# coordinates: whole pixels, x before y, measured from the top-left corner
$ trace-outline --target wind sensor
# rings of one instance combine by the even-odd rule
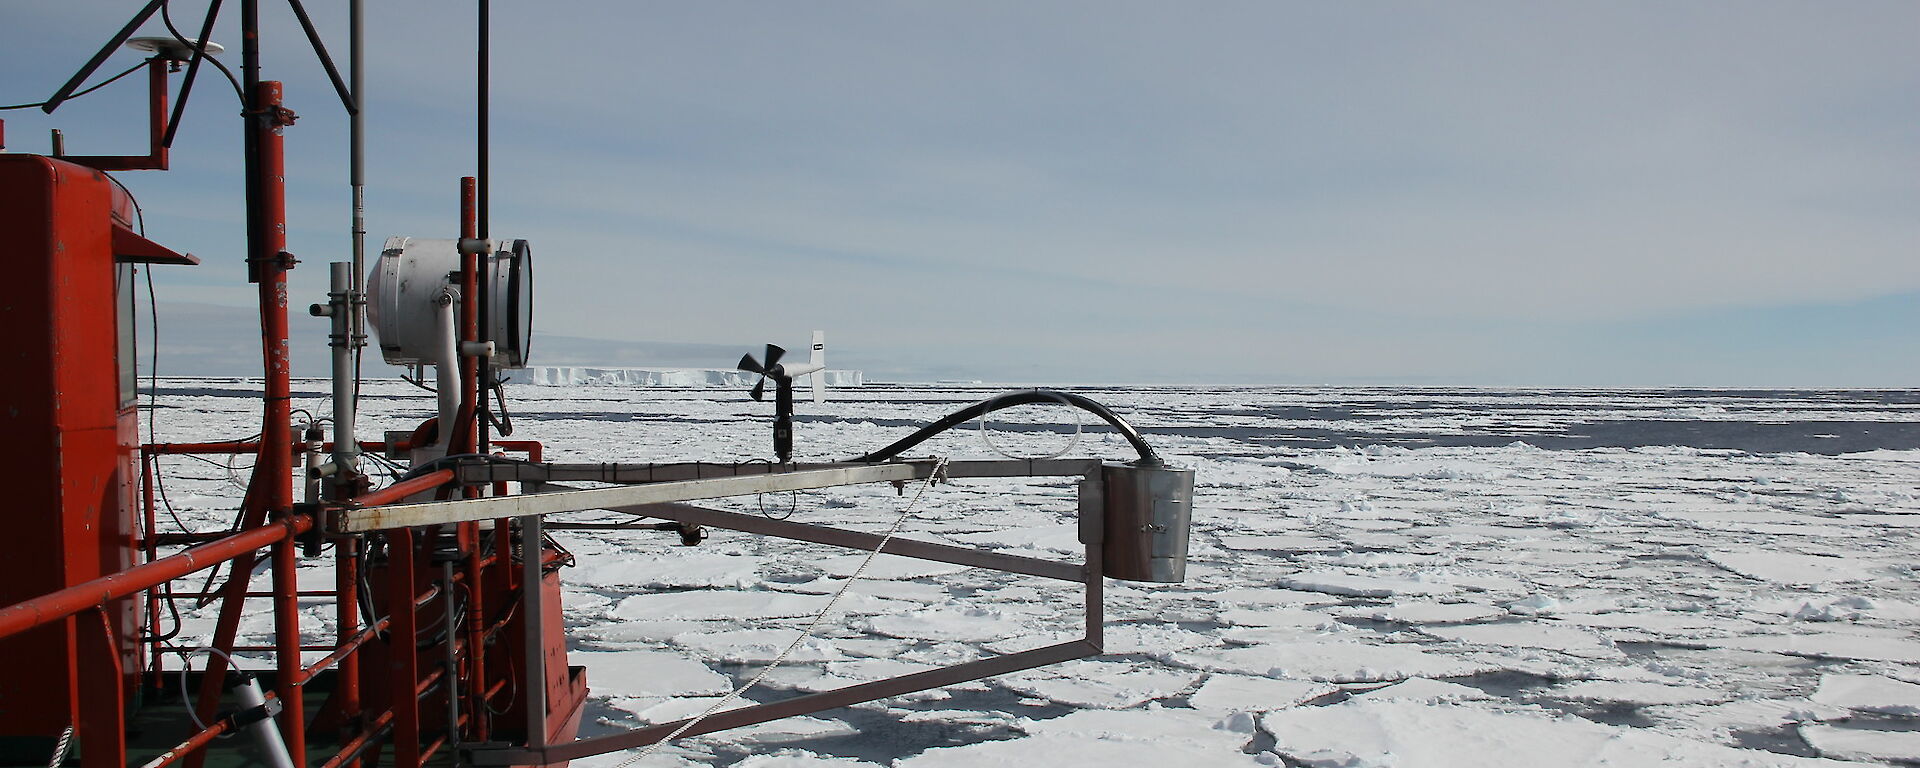
[[[791,459],[792,449],[793,380],[801,376],[811,375],[814,403],[825,402],[824,371],[824,332],[816,329],[812,335],[810,362],[783,364],[779,362],[785,353],[785,349],[771,343],[766,346],[764,363],[755,359],[750,353],[743,355],[738,364],[738,370],[760,374],[749,395],[757,401],[764,400],[766,385],[769,380],[774,381],[776,394],[776,414],[774,428],[774,447],[777,461],[784,464]]]

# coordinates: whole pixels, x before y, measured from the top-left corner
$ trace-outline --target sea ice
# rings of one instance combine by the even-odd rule
[[[674,644],[700,653],[706,657],[725,662],[741,663],[772,662],[801,635],[799,629],[744,629],[718,632],[694,632],[677,635],[671,639]],[[794,662],[813,662],[838,660],[843,656],[832,640],[819,637],[805,637],[789,654],[786,660]]]
[[[766,559],[757,557],[704,553],[677,554],[670,557],[611,557],[581,558],[575,572],[570,574],[569,582],[586,586],[608,588],[624,587],[645,589],[710,587],[741,588],[753,586],[759,582],[759,570]]]
[[[1046,556],[1038,553],[1077,555],[1085,552],[1085,546],[1079,542],[1079,525],[1075,523],[1058,525],[1024,528],[968,534],[958,534],[948,537],[957,542],[984,546],[999,550],[1012,550],[1028,556]]]
[[[1807,555],[1756,549],[1757,550],[1713,551],[1706,554],[1708,560],[1730,571],[1752,578],[1784,584],[1820,584],[1864,580],[1874,576],[1871,564],[1858,559],[1815,555]]]
[[[1197,766],[1275,764],[1249,713],[1332,718],[1330,726],[1282,735],[1281,751],[1362,765],[1388,759],[1339,752],[1392,738],[1399,768],[1466,760],[1489,766],[1638,765],[1808,765],[1820,762],[1718,746],[1729,742],[1804,751],[1796,726],[1832,751],[1848,740],[1901,738],[1819,730],[1818,720],[1902,727],[1920,705],[1900,684],[1920,682],[1920,592],[1910,567],[1920,535],[1920,450],[1838,455],[1660,446],[1534,448],[1512,442],[1607,440],[1589,431],[1696,418],[1759,423],[1769,430],[1826,420],[1886,424],[1891,435],[1920,420],[1912,393],[1231,389],[1174,387],[1088,391],[1125,409],[1170,462],[1199,470],[1190,579],[1183,585],[1108,583],[1106,657],[859,706],[860,737],[833,723],[758,742],[695,736],[642,763],[640,768],[737,763],[745,768],[856,764],[829,752],[900,765]],[[569,637],[599,705],[668,720],[696,714],[736,680],[695,661],[770,657],[841,585],[858,555],[720,530],[701,548],[668,547],[666,536],[559,531],[579,562],[562,572]],[[764,684],[780,694],[836,688],[1079,636],[1075,586],[886,557],[875,581],[856,585],[807,650],[822,657],[779,669]],[[762,406],[732,394],[514,386],[528,437],[545,442],[549,459],[568,462],[671,461],[763,453]],[[1073,562],[1080,553],[1071,480],[971,480],[932,488],[903,533]],[[804,441],[810,456],[854,456],[899,437],[898,420],[923,424],[983,396],[981,389],[945,386],[876,387],[809,411]],[[158,441],[220,440],[257,430],[257,400],[180,391],[258,388],[254,383],[163,380]],[[193,531],[226,528],[243,489],[220,466],[162,458],[174,507]],[[849,487],[803,496],[800,517],[882,531],[900,508],[891,487]],[[368,380],[362,408],[366,433],[412,428],[432,407],[402,382]],[[1643,703],[1620,727],[1553,715],[1539,707],[1594,710]],[[1118,719],[1016,720],[1014,713],[1119,706]],[[332,611],[303,597],[303,634],[315,643],[332,636]],[[183,610],[181,643],[204,644],[217,609]],[[959,434],[926,450],[970,459],[979,453],[977,436]],[[244,644],[268,644],[265,600],[242,623]],[[1123,457],[1125,442],[1105,431],[1082,443],[1089,456]],[[325,558],[299,568],[303,588],[331,586]],[[1631,656],[1569,656],[1607,647],[1587,629],[1628,645]],[[315,381],[295,404],[324,414],[325,386]],[[1505,628],[1500,606],[1553,634]],[[1705,698],[1698,690],[1739,695],[1728,703],[1651,703]],[[1417,706],[1366,725],[1375,705]],[[576,761],[578,768],[612,768],[620,754]],[[605,727],[628,727],[632,719],[601,709]],[[240,653],[245,665],[269,666],[270,654]],[[998,615],[966,620],[963,606],[983,606]],[[944,746],[911,758],[926,734]],[[712,502],[751,513],[752,498]],[[1313,625],[1317,613],[1347,619]]]
[[[824,756],[802,750],[784,749],[769,753],[752,755],[739,762],[733,764],[732,768],[826,768],[860,766],[874,766],[878,764],[856,759]]]
[[[1802,738],[1822,755],[1838,759],[1888,761],[1903,763],[1920,762],[1920,731],[1888,731],[1847,728],[1825,725],[1801,725],[1798,730]]]
[[[1261,608],[1259,609],[1229,609],[1220,611],[1218,617],[1221,622],[1238,626],[1265,627],[1315,627],[1336,621],[1326,614],[1303,610],[1282,608]]]
[[[1636,706],[1713,703],[1723,702],[1731,698],[1727,694],[1702,688],[1646,682],[1590,680],[1561,685],[1544,692],[1546,695],[1565,700]]]
[[[1222,642],[1215,636],[1157,622],[1146,623],[1110,624],[1104,631],[1104,650],[1110,654],[1164,654],[1187,649],[1219,646]]]
[[[1116,662],[1080,661],[997,678],[998,684],[1010,690],[1073,706],[1118,709],[1129,708],[1179,693],[1199,679],[1200,673]]]
[[[1758,651],[1813,658],[1920,663],[1920,642],[1886,637],[1874,637],[1830,632],[1824,633],[1789,635],[1764,635],[1702,640],[1715,647]]]
[[[1030,768],[1038,763],[1054,768],[1113,768],[1117,766],[1206,766],[1210,768],[1253,768],[1264,764],[1240,750],[1249,738],[1244,732],[1217,727],[1212,719],[1175,709],[1155,709],[1123,711],[1085,710],[1049,720],[1023,720],[1018,725],[1029,737],[934,749],[894,762],[894,768]]]
[[[1349,609],[1343,614],[1362,618],[1411,624],[1442,624],[1465,623],[1506,615],[1506,611],[1485,604],[1471,603],[1401,602],[1385,606],[1361,606]]]
[[[1478,688],[1440,680],[1416,677],[1382,687],[1355,694],[1350,698],[1357,700],[1403,700],[1430,703],[1489,699],[1493,696]]]
[[[696,590],[692,591],[635,595],[621,600],[611,613],[615,618],[650,620],[673,619],[709,620],[726,619],[746,620],[809,617],[825,608],[829,600],[827,596],[752,591]],[[894,610],[900,607],[901,603],[861,595],[856,592],[849,594],[838,603],[836,610],[844,614],[873,613]]]
[[[1584,657],[1612,657],[1621,655],[1609,640],[1592,631],[1574,627],[1548,625],[1534,622],[1510,622],[1493,624],[1424,627],[1421,631],[1437,638],[1470,644],[1553,650]]]
[[[774,744],[852,735],[859,732],[845,721],[804,716],[798,716],[707,734],[701,738],[722,742],[752,744]]]
[[[1224,606],[1273,605],[1306,606],[1325,605],[1339,602],[1339,598],[1323,592],[1270,588],[1234,587],[1202,593],[1198,596]]]
[[[1456,657],[1432,653],[1408,644],[1375,644],[1346,641],[1329,641],[1262,645],[1209,651],[1192,651],[1172,655],[1176,662],[1203,669],[1275,677],[1301,678],[1339,683],[1393,681],[1411,677],[1453,677],[1491,671],[1497,667]]]
[[[911,579],[956,574],[968,569],[964,566],[893,555],[882,554],[874,558],[862,578],[877,580],[892,580]],[[830,557],[814,562],[832,576],[850,577],[868,557],[864,554]]]
[[[1235,712],[1261,712],[1291,707],[1339,690],[1335,686],[1315,681],[1269,678],[1216,673],[1209,676],[1197,691],[1188,698],[1190,706],[1203,712],[1222,716]]]
[[[1811,698],[1819,703],[1842,707],[1856,711],[1912,717],[1920,716],[1920,685],[1873,675],[1837,674],[1823,674],[1818,689]]]
[[[1272,551],[1296,553],[1325,551],[1337,549],[1341,546],[1333,540],[1314,537],[1282,534],[1260,535],[1227,534],[1219,536],[1219,543],[1222,548],[1240,551]]]
[[[1501,711],[1470,703],[1428,705],[1417,702],[1352,700],[1338,705],[1283,710],[1263,715],[1262,724],[1276,738],[1275,750],[1296,763],[1315,768],[1534,768],[1546,765],[1562,768],[1639,768],[1662,765],[1696,768],[1735,768],[1839,766],[1845,764],[1688,740],[1647,730],[1608,726],[1569,716],[1553,716],[1535,711]]]
[[[882,635],[899,638],[983,642],[1032,633],[1033,628],[1019,615],[1010,615],[1004,611],[982,607],[941,606],[875,616],[866,621],[867,628]]]
[[[1453,585],[1403,578],[1322,571],[1281,577],[1277,580],[1281,586],[1297,590],[1319,592],[1336,595],[1363,597],[1386,597],[1398,595],[1436,595],[1457,591]]]
[[[611,652],[574,651],[569,654],[570,663],[587,667],[593,694],[600,696],[639,697],[652,696],[679,696],[724,693],[731,689],[728,678],[713,671],[700,662],[673,652],[637,649]]]

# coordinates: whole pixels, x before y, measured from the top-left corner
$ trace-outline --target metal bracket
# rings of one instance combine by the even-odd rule
[[[1097,655],[1103,652],[1104,598],[1100,543],[1096,541],[1085,545],[1085,563],[1076,565],[895,538],[885,548],[887,554],[1085,583],[1084,635],[1079,639],[955,665],[712,714],[680,735],[693,736],[876,700]],[[673,503],[610,508],[615,511],[855,549],[877,550],[883,536]],[[552,764],[654,744],[688,723],[691,718],[555,745],[508,746],[496,744],[477,745],[465,751],[471,766],[496,766]],[[1102,482],[1091,478],[1080,483],[1083,491]]]

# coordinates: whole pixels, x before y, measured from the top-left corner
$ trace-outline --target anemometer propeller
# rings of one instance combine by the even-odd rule
[[[812,336],[811,354],[808,362],[780,364],[786,350],[772,343],[766,346],[763,362],[754,358],[750,353],[743,355],[737,366],[739,370],[760,375],[748,394],[757,401],[764,400],[766,387],[769,380],[773,381],[776,394],[776,416],[774,428],[774,446],[777,459],[781,464],[790,460],[792,449],[793,382],[799,376],[810,376],[814,402],[819,403],[825,400],[824,332],[816,329]]]

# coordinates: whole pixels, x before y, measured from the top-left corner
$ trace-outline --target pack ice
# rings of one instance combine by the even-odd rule
[[[1236,766],[1800,766],[1920,763],[1920,580],[1920,393],[1897,391],[1274,389],[1164,387],[1077,390],[1120,409],[1170,458],[1199,472],[1190,579],[1176,586],[1109,583],[1106,656],[744,729],[679,740],[639,766]],[[584,736],[697,714],[779,654],[859,566],[860,554],[718,531],[702,547],[680,547],[670,533],[560,531],[580,562],[563,573],[571,650],[593,686]],[[788,661],[745,699],[760,702],[948,665],[1079,635],[1079,594],[1074,586],[883,556]],[[543,441],[553,461],[748,460],[765,456],[770,408],[729,390],[573,386],[597,380],[641,384],[641,375],[558,370],[548,378],[569,386],[511,385],[517,437]],[[1075,559],[1072,483],[969,479],[931,489],[901,535],[1031,556]],[[799,460],[846,458],[890,441],[997,389],[870,383],[800,407]],[[244,437],[256,429],[247,380],[161,380],[155,440],[184,442]],[[905,502],[885,485],[712,502],[730,510],[877,532],[892,524]],[[1005,413],[985,445],[976,429],[949,432],[916,450],[962,459],[1052,452],[1071,439],[1074,417],[1037,405]],[[196,530],[223,528],[241,491],[222,465],[165,459],[173,505]],[[369,382],[362,430],[412,429],[433,406],[401,383]],[[1129,454],[1114,433],[1086,424],[1077,453],[1119,459]],[[208,637],[211,610],[183,615],[183,644]],[[294,406],[327,413],[323,385],[302,384]],[[304,626],[316,641],[332,633],[331,611],[311,610]],[[302,582],[330,579],[324,559],[303,566]],[[264,644],[263,622],[244,622],[241,643]],[[624,754],[577,761],[583,768],[617,766]]]

